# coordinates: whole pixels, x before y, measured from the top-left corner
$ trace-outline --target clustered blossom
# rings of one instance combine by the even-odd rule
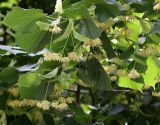
[[[56,99],[55,101],[51,103],[51,107],[59,110],[63,110],[67,108],[69,103],[72,103],[74,100],[74,98],[70,97],[66,98],[62,97],[59,97],[57,101]]]
[[[153,8],[153,10],[160,10],[160,2],[158,2]]]
[[[118,17],[120,21],[132,21],[137,18],[133,15],[128,15],[130,16],[120,16]]]
[[[50,97],[54,100],[50,103],[50,107],[53,108],[60,110],[63,110],[67,108],[69,103],[72,103],[74,100],[74,98],[70,97],[63,97],[62,95],[63,89],[56,84],[54,87],[54,91],[52,95],[51,96],[53,97]]]
[[[90,87],[92,86],[85,83],[81,80],[79,80],[78,83],[80,86],[86,87]]]
[[[81,55],[80,57],[77,53],[73,52],[69,53],[68,56],[69,57],[64,57],[56,53],[45,52],[43,56],[44,56],[44,60],[47,61],[53,61],[51,60],[56,61],[57,61],[65,63],[68,63],[70,61],[79,61],[81,57]]]
[[[152,96],[159,97],[160,97],[160,92],[152,92]]]
[[[52,102],[51,105],[52,108],[59,109],[60,110],[65,109],[69,106],[65,103],[62,103],[60,104],[57,102]]]
[[[80,56],[76,53],[74,52],[72,52],[68,54],[68,58],[71,60],[75,61],[79,61],[80,60]]]
[[[91,39],[87,41],[84,41],[84,45],[86,46],[95,47],[101,45],[102,45],[102,43],[100,39],[98,37],[97,39],[93,39],[95,40]]]
[[[113,64],[109,65],[111,66],[104,67],[105,71],[109,74],[115,74],[117,71],[117,65]]]
[[[15,87],[12,87],[7,90],[8,92],[9,93],[15,97],[17,97],[19,94],[19,89]]]
[[[54,26],[50,28],[49,31],[55,34],[57,34],[61,32],[62,30],[60,27],[55,24],[56,25],[52,25]]]
[[[52,53],[48,52],[46,52],[42,55],[44,56],[44,60],[47,61],[51,61],[53,56],[52,57]]]
[[[69,106],[67,105],[71,103],[75,100],[74,99],[73,97],[63,97],[62,95],[63,89],[57,85],[55,85],[53,95],[53,101],[50,102],[46,100],[41,101],[35,100],[30,100],[26,99],[22,100],[8,100],[7,105],[13,108],[29,107],[35,107],[35,106],[44,110],[49,110],[50,108],[54,108],[58,110],[63,110],[67,108]]]
[[[67,63],[71,60],[67,57],[62,57],[64,58],[61,58],[60,62]]]
[[[31,100],[26,99],[22,100],[10,100],[8,101],[8,105],[13,108],[28,107],[26,106],[32,107],[36,106],[37,102],[36,100]]]
[[[50,102],[46,100],[42,101],[39,101],[36,106],[44,110],[49,110],[50,106]]]
[[[46,101],[48,100],[43,101],[39,101],[37,104],[37,108],[38,107],[44,110],[49,110],[49,108],[54,108],[58,110],[63,110],[67,108],[69,103],[72,103],[74,99],[71,97],[65,98],[61,96],[62,97],[60,97],[52,102]]]
[[[117,80],[117,76],[111,76],[110,79],[112,81],[116,81]]]
[[[115,23],[114,19],[112,18],[109,19],[102,23],[100,22],[96,22],[97,27],[98,27],[104,30],[110,30]]]
[[[128,76],[129,74],[129,78],[134,79],[141,77],[140,76],[140,74],[136,71],[138,70],[133,69],[129,72]]]
[[[60,14],[64,13],[63,12],[62,4],[62,0],[57,0],[56,3],[55,8],[55,12],[59,13]]]
[[[96,22],[98,23],[96,23],[97,27],[98,27],[104,30],[106,30],[110,28],[111,26],[105,23]]]
[[[112,76],[110,77],[111,81],[116,81],[117,80],[117,76],[122,77],[129,77],[131,79],[135,79],[140,77],[140,74],[136,71],[138,70],[132,69],[132,70],[128,72],[124,70],[118,69],[118,66],[115,64],[110,64],[112,65],[106,66],[103,67],[106,72],[110,75]],[[115,58],[113,62],[116,63],[114,62],[118,63],[119,62],[116,62],[120,60],[117,58]]]
[[[55,60],[60,62],[62,58],[62,56],[57,54],[58,53],[52,53],[52,60]]]
[[[145,57],[149,56],[157,52],[157,48],[153,45],[149,45],[145,47],[145,48],[137,50],[137,54]]]

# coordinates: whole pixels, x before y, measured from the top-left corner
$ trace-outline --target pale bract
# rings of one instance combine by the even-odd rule
[[[160,10],[160,2],[156,4],[153,8],[153,10]]]
[[[56,3],[55,8],[55,12],[59,13],[60,14],[64,13],[63,12],[62,4],[62,0],[57,0]]]

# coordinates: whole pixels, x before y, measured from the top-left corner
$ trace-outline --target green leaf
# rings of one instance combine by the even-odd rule
[[[73,74],[69,73],[71,74],[63,72],[58,76],[58,78],[57,79],[60,84],[60,86],[61,86],[65,89],[69,89],[70,85],[73,83],[77,81],[76,76],[76,75],[72,73]]]
[[[129,88],[141,91],[144,85],[144,84],[131,80],[129,77],[119,77],[118,84],[118,86],[122,87]]]
[[[43,114],[43,120],[44,120],[46,125],[55,125],[55,122],[53,117],[52,114],[44,113]]]
[[[54,40],[53,41],[51,44],[51,48],[54,52],[58,52],[63,49],[64,46],[65,48],[66,40],[67,42],[73,29],[73,27],[74,23],[72,19],[70,19],[68,24],[66,28],[64,33],[58,38]]]
[[[142,28],[142,32],[146,34],[148,34],[150,32],[151,28],[151,27],[150,23],[142,19],[141,18],[140,23]]]
[[[58,72],[58,68],[55,69],[48,73],[43,76],[46,78],[52,78],[56,76]]]
[[[90,114],[91,110],[88,105],[87,105],[83,103],[82,102],[81,106],[83,110],[86,114]]]
[[[147,69],[143,75],[144,81],[147,86],[151,86],[151,87],[155,88],[155,85],[157,81],[157,76],[158,76],[160,72],[160,68],[157,66],[152,58],[153,57],[149,57],[147,60]]]
[[[21,86],[19,87],[20,91],[20,97],[24,99],[32,99],[41,100],[46,99],[47,96],[53,92],[54,84],[51,84],[46,82],[42,82],[41,84],[37,86],[33,86],[27,87]]]
[[[110,59],[116,57],[116,55],[111,44],[111,42],[106,33],[104,32],[103,32],[100,38],[102,41],[102,46],[103,48],[106,52],[108,58]]]
[[[160,31],[160,22],[157,22],[153,24],[151,28],[150,34],[152,34],[159,33]]]
[[[80,30],[80,34],[85,36],[91,39],[95,39],[99,37],[100,37],[102,31],[100,31],[102,30],[98,28],[92,18],[89,14],[86,14],[84,19],[83,17],[80,22],[79,28]]]
[[[38,29],[36,32],[30,33],[16,33],[15,39],[16,37],[16,43],[23,49],[33,53],[37,52],[43,49],[46,44],[50,42],[50,33],[46,31],[42,31]]]
[[[160,35],[158,34],[150,34],[149,37],[152,41],[148,41],[151,42],[153,41],[153,43],[160,43]]]
[[[37,73],[27,73],[25,74],[19,76],[21,77],[19,77],[17,85],[20,87],[28,87],[37,86],[41,84],[41,77],[37,75],[39,74]]]
[[[73,33],[74,37],[80,41],[89,41],[90,39],[89,38],[82,35],[77,32],[73,29]]]
[[[142,65],[146,65],[146,60],[141,57],[142,56],[133,55],[132,57],[135,62]],[[140,67],[142,67],[141,65]]]
[[[1,92],[0,97],[0,103],[1,101],[0,105],[0,109],[5,110],[7,109],[6,104],[7,106],[9,95],[9,93],[4,93],[2,94]]]
[[[92,116],[91,115],[83,114],[75,114],[75,116],[74,116],[77,122],[83,124],[81,125],[88,124],[88,125],[91,124],[92,120]]]
[[[119,9],[115,4],[103,3],[102,4],[98,4],[96,7],[96,14],[97,18],[100,22],[104,22],[105,21],[111,17],[115,17],[119,15],[120,14],[120,10]]]
[[[83,4],[79,3],[75,3],[77,4],[74,4],[70,7],[66,9],[64,9],[64,11],[63,15],[73,19],[78,19],[82,17],[83,17],[83,16],[87,10],[87,7]]]
[[[118,40],[118,43],[116,43],[116,48],[122,50],[122,51],[126,50],[131,44],[128,42],[129,41],[124,38],[120,38],[116,40]]]
[[[50,26],[52,26],[50,24],[39,21],[35,23],[39,26],[40,30],[43,30],[48,31]]]
[[[70,19],[68,24],[63,35],[60,36],[60,37],[53,41],[54,43],[52,44],[54,44],[60,41],[67,39],[70,35],[73,29],[74,21],[71,19]]]
[[[29,125],[33,123],[28,119],[29,118],[25,115],[21,115],[15,119],[14,119],[9,123],[12,125],[23,125],[21,124],[25,125]],[[20,110],[19,111],[20,113]]]
[[[111,82],[108,75],[106,73],[102,67],[102,66],[96,58],[93,58],[89,60],[88,61],[81,64],[80,68],[77,73],[77,76],[85,83],[89,85],[93,85],[99,89],[104,90],[110,90],[111,88]]]
[[[7,67],[9,68],[4,68],[0,73],[0,83],[8,83],[12,85],[16,83],[18,79],[18,72],[15,68],[11,67]]]
[[[36,24],[34,23],[36,22],[46,17],[45,16],[45,15],[42,10],[36,9],[30,9],[28,10],[20,8],[13,8],[13,10],[8,13],[5,18],[3,22],[6,25],[14,30],[14,31],[22,33],[27,32],[33,32],[38,28]]]
[[[127,59],[134,54],[134,49],[132,44],[131,46],[126,49],[123,53],[121,53],[119,57],[121,58],[119,59]]]
[[[128,39],[133,41],[137,41],[138,38],[141,32],[141,28],[140,23],[138,20],[135,20],[131,22],[126,22],[126,24],[129,30],[129,34],[128,32],[129,35],[127,37]]]
[[[13,29],[16,33],[15,37],[16,41],[17,44],[23,49],[33,53],[37,52],[44,48],[45,45],[50,42],[50,33],[46,31],[40,31],[42,30],[40,29],[44,29],[44,23],[42,28],[42,22],[41,24],[41,28],[38,27],[38,25],[36,25],[36,22],[41,20],[44,19],[45,19],[45,15],[42,10],[35,9],[31,9],[27,10],[19,8],[15,8],[10,12],[8,13],[3,22],[4,24]],[[39,24],[38,22],[39,26],[40,26],[40,21]],[[46,26],[45,29],[46,30]]]

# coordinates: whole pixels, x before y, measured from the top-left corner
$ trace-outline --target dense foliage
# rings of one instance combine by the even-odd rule
[[[159,19],[160,1],[148,0],[78,0],[63,0],[65,1],[58,0],[54,2],[50,0],[46,2],[38,0],[36,1],[29,0],[24,1],[8,0],[0,3],[0,40],[3,45],[0,45],[0,125],[66,125],[153,125],[160,125],[160,118],[159,120],[160,113],[159,85],[160,79],[160,49],[159,45],[160,37],[160,24]],[[28,9],[17,7],[18,5]]]

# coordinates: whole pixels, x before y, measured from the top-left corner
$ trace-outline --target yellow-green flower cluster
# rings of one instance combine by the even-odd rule
[[[50,95],[50,99],[54,101],[51,101],[51,102],[44,100],[46,101],[41,101],[37,103],[37,107],[38,107],[44,110],[48,110],[49,108],[53,108],[59,110],[63,110],[68,108],[68,104],[73,102],[74,100],[74,98],[70,97],[63,97],[62,95],[64,90],[58,85],[56,84],[54,87],[54,89],[53,93]]]
[[[115,23],[116,22],[112,19],[114,18],[111,18],[109,19],[102,23],[103,22],[99,22],[97,21],[96,23],[97,27],[98,27],[104,30],[110,30]]]
[[[137,54],[145,57],[155,54],[158,50],[156,46],[154,45],[149,45],[145,47],[145,48],[137,50]]]
[[[12,87],[8,89],[7,92],[15,97],[17,97],[19,94],[19,89],[15,87]]]
[[[132,21],[136,19],[137,18],[133,15],[128,15],[130,16],[120,16],[117,18],[121,21]]]
[[[55,101],[52,102],[50,106],[53,108],[60,110],[66,109],[67,108],[69,103],[73,103],[72,102],[74,99],[72,97],[68,97],[66,98],[62,96],[63,89],[58,85],[57,84],[54,86],[53,99]]]
[[[110,81],[116,81],[117,80],[117,76],[122,77],[129,77],[131,79],[136,79],[140,77],[140,74],[136,71],[138,70],[132,69],[132,70],[128,72],[124,70],[119,69],[119,71],[117,65],[113,64],[112,64],[108,66],[104,66],[104,70],[110,75],[111,75],[110,79],[112,80]]]
[[[57,61],[65,63],[68,63],[70,61],[79,61],[81,57],[81,56],[74,52],[69,53],[67,57],[64,57],[56,53],[45,52],[43,56],[44,56],[44,60],[47,61],[53,61],[51,60],[56,61]]]
[[[79,61],[80,60],[80,56],[76,53],[74,52],[72,52],[68,54],[68,58],[71,60],[75,61]]]
[[[68,108],[68,104],[73,102],[74,100],[74,98],[70,97],[66,98],[61,96],[61,97],[58,98],[51,102],[50,102],[46,100],[42,101],[38,101],[37,105],[36,106],[44,110],[49,110],[50,108],[54,108],[58,110],[63,110]]]
[[[117,71],[117,65],[113,64],[109,65],[111,66],[104,67],[104,70],[109,74],[115,74]]]
[[[87,87],[91,87],[93,85],[89,85],[85,83],[81,80],[79,80],[78,83],[80,86]]]
[[[112,26],[105,23],[96,22],[98,23],[96,23],[97,27],[98,27],[104,30],[107,30]]]
[[[71,97],[65,98],[61,96],[61,97],[58,98],[58,100],[56,100],[51,103],[51,107],[59,110],[64,110],[64,109],[68,108],[68,104],[73,102],[74,100],[75,99]]]
[[[102,43],[100,39],[98,38],[94,39],[95,40],[91,39],[90,39],[86,41],[84,41],[84,44],[85,46],[96,47],[100,45],[102,45]]]
[[[129,73],[128,75],[130,79],[135,79],[140,77],[140,74],[136,71],[138,70],[132,69]]]
[[[160,1],[158,2],[157,3],[153,8],[153,10],[160,10]]]
[[[59,26],[55,24],[55,25],[52,26],[54,27],[49,28],[49,31],[55,34],[59,34],[62,30]]]
[[[50,106],[50,102],[46,100],[42,101],[38,101],[37,105],[36,106],[44,110],[49,110]]]
[[[152,92],[152,96],[159,97],[160,97],[160,92]]]
[[[13,108],[27,107],[32,107],[36,106],[37,102],[36,100],[31,100],[25,99],[23,100],[10,100],[8,101],[8,105]]]
[[[117,76],[111,76],[110,79],[112,81],[116,81],[117,80]]]

